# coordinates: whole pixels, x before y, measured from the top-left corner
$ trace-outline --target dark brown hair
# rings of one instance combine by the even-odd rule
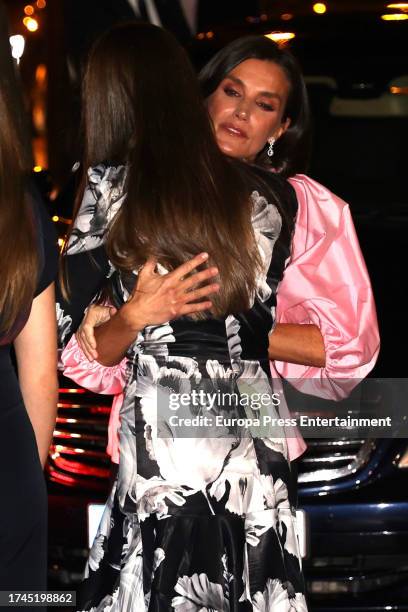
[[[14,119],[10,99],[10,89],[12,85],[7,78],[1,77],[0,82],[0,263],[0,333],[8,333],[19,317],[28,309],[34,294],[37,281],[38,259],[38,250],[34,227],[33,215],[25,191],[25,171],[24,154]]]
[[[267,143],[257,156],[256,163],[265,167],[273,167],[275,171],[286,177],[292,176],[297,173],[306,171],[310,154],[310,115],[307,91],[301,71],[296,59],[287,49],[277,44],[264,36],[252,35],[237,39],[220,50],[204,67],[201,71],[199,77],[203,94],[205,98],[210,96],[233,69],[244,61],[250,59],[257,59],[276,63],[283,71],[289,81],[289,93],[283,116],[283,121],[290,117],[290,124],[288,128],[275,144],[273,157],[267,157]]]
[[[134,23],[115,27],[101,37],[91,51],[84,81],[86,150],[86,165],[127,163],[126,199],[108,232],[107,248],[110,259],[117,268],[129,271],[144,263],[149,256],[154,256],[170,270],[202,251],[210,252],[210,265],[218,265],[221,281],[221,291],[212,299],[216,314],[242,311],[249,307],[255,287],[255,279],[259,258],[250,220],[251,210],[249,191],[233,161],[223,156],[216,143],[194,71],[185,52],[170,33],[150,24]]]

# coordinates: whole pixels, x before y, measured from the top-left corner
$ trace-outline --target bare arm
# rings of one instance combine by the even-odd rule
[[[324,343],[322,335],[318,327],[313,324],[289,324],[281,323],[276,325],[274,330],[269,337],[269,346],[268,353],[271,360],[314,366],[324,368],[326,359]]]
[[[159,325],[167,321],[172,320],[184,315],[188,315],[210,309],[213,304],[208,299],[209,295],[219,290],[219,285],[215,283],[206,284],[200,288],[201,283],[208,281],[218,274],[217,268],[212,267],[199,272],[193,271],[208,259],[208,254],[202,253],[167,274],[161,275],[155,272],[156,261],[152,259],[148,260],[139,273],[136,287],[126,304],[106,322],[95,329],[95,334],[97,345],[98,361],[105,366],[111,366],[120,362],[129,347],[137,337],[139,332],[148,325]]]
[[[54,284],[51,284],[40,294],[34,299],[29,319],[14,343],[16,354],[20,385],[25,405],[35,433],[41,463],[43,467],[47,458],[55,422],[58,394],[56,328],[55,305]]]
[[[123,358],[128,348],[136,339],[139,333],[143,328],[141,323],[138,327],[137,322],[133,325],[128,322],[126,315],[126,304],[121,309],[106,322],[95,328],[94,332],[96,341],[97,349],[96,353],[98,362],[104,366],[112,366],[118,364]]]
[[[290,324],[278,323],[269,338],[269,358],[273,360],[317,367],[325,367],[325,349],[322,335],[318,327],[313,324]],[[107,331],[103,329],[96,332],[96,328],[110,319],[117,310],[113,308],[91,305],[77,333],[77,340],[86,356],[91,361],[99,357],[96,347],[95,335],[98,335],[99,342]],[[119,359],[119,341],[122,336],[122,343],[123,354],[135,338],[136,331],[126,334],[126,321],[121,321],[119,316],[114,326],[111,327],[109,333],[115,334],[115,345],[118,349],[118,355],[111,355]]]

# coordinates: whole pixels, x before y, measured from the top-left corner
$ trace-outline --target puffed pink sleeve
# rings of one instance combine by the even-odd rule
[[[293,240],[292,257],[278,288],[276,319],[278,323],[314,324],[319,327],[323,337],[326,354],[326,364],[324,368],[304,366],[276,361],[274,365],[280,375],[294,384],[297,388],[310,394],[331,399],[340,399],[348,395],[354,386],[370,372],[377,359],[380,343],[376,312],[370,280],[358,241],[348,205],[320,184],[305,176],[299,175],[290,181],[296,192],[299,205],[296,227]]]
[[[101,394],[114,395],[122,393],[126,380],[127,359],[125,358],[117,365],[110,367],[103,366],[95,360],[91,362],[86,357],[78,343],[74,334],[61,354],[61,359],[64,375],[83,387],[95,393]]]
[[[120,423],[119,413],[123,400],[123,391],[126,380],[127,361],[125,357],[118,365],[111,367],[106,367],[95,361],[89,362],[77,342],[75,334],[74,334],[62,352],[61,359],[64,375],[71,379],[81,386],[95,393],[103,394],[114,395],[109,421],[108,430],[108,436],[107,453],[110,455],[113,462],[119,463],[119,444],[118,431]]]

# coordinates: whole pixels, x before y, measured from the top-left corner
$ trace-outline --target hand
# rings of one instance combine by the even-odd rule
[[[119,312],[129,329],[138,332],[148,325],[158,325],[185,315],[189,315],[212,308],[212,302],[208,300],[196,302],[202,298],[206,298],[219,290],[219,284],[213,283],[196,288],[202,283],[218,275],[218,269],[214,267],[190,274],[208,259],[208,253],[201,253],[169,273],[162,275],[155,272],[157,261],[151,257],[139,272],[136,286],[129,299]]]
[[[94,329],[107,321],[117,312],[116,308],[112,307],[92,304],[87,310],[84,318],[76,333],[76,338],[79,345],[88,360],[92,362],[93,360],[98,358],[97,348]]]

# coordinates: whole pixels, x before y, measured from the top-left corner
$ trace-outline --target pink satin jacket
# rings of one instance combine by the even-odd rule
[[[323,336],[326,354],[326,364],[324,368],[297,365],[284,362],[271,362],[271,372],[274,379],[274,390],[279,391],[281,377],[288,380],[299,390],[321,397],[338,400],[347,396],[355,385],[370,372],[376,362],[380,344],[375,306],[370,281],[355,231],[348,205],[322,185],[304,175],[297,175],[290,181],[295,190],[299,205],[290,261],[278,289],[276,319],[280,323],[314,324],[318,326]],[[119,412],[126,375],[126,360],[111,368],[104,367],[96,362],[88,362],[73,336],[62,354],[65,375],[84,387],[97,393],[116,395],[109,425],[109,439],[107,451],[115,462],[119,462],[117,430],[119,423]],[[306,443],[296,427],[286,429],[290,460],[296,459],[306,450]],[[288,406],[282,401],[279,410],[282,418],[290,418]]]

